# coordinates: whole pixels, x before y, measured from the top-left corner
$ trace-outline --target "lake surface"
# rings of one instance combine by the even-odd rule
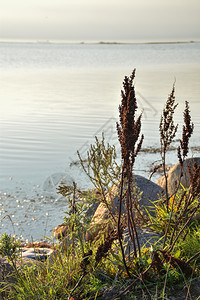
[[[0,192],[1,233],[6,232],[22,234],[24,238],[40,239],[42,235],[51,235],[50,229],[62,222],[64,213],[67,209],[65,200],[56,195],[56,187],[60,179],[64,178],[66,182],[71,183],[73,179],[82,187],[87,186],[87,182],[79,168],[70,169],[69,164],[77,159],[76,153],[78,149],[84,157],[90,144],[94,142],[94,135],[101,137],[101,131],[105,132],[106,140],[111,144],[115,144],[120,154],[117,139],[115,125],[118,118],[118,107],[121,100],[120,93],[124,76],[129,76],[134,68],[136,68],[135,86],[138,103],[138,114],[143,110],[142,128],[145,138],[143,147],[159,147],[159,124],[161,112],[174,83],[176,100],[179,104],[174,120],[179,124],[179,132],[177,138],[181,136],[181,129],[183,122],[183,112],[185,100],[189,101],[192,119],[195,125],[195,129],[190,145],[199,148],[200,141],[200,43],[166,44],[54,44],[31,43],[0,43]],[[135,163],[135,173],[148,177],[152,162],[160,159],[159,153],[149,154],[141,153]],[[168,156],[168,163],[177,163],[176,152],[170,152]],[[198,151],[193,148],[189,155],[199,156]],[[10,220],[6,215],[11,217],[13,225]]]

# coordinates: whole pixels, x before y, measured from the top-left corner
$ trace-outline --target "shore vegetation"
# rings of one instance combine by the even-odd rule
[[[89,147],[86,160],[78,153],[80,164],[83,170],[95,188],[86,190],[80,190],[74,181],[72,186],[61,185],[57,192],[66,197],[67,207],[66,215],[63,222],[67,229],[67,235],[60,234],[60,242],[55,244],[55,252],[43,262],[28,263],[23,262],[20,243],[6,233],[0,238],[0,254],[2,258],[0,280],[0,291],[1,299],[65,299],[70,300],[93,299],[128,299],[200,299],[200,233],[200,224],[198,216],[200,215],[200,166],[196,164],[189,168],[190,186],[186,188],[181,185],[181,175],[174,194],[168,194],[168,182],[166,160],[171,144],[176,137],[178,126],[173,119],[177,105],[175,101],[175,84],[168,97],[162,112],[159,129],[160,133],[160,146],[161,162],[158,167],[162,167],[166,188],[156,202],[149,208],[143,209],[140,205],[141,192],[135,187],[134,178],[134,163],[141,151],[144,138],[142,132],[142,113],[137,116],[137,103],[134,84],[136,70],[129,76],[124,78],[121,103],[119,107],[119,121],[116,128],[121,149],[121,158],[117,160],[115,147],[106,142],[103,133],[101,141],[96,137],[94,144]],[[177,149],[177,160],[182,168],[188,154],[189,144],[194,128],[191,118],[188,101],[186,102],[183,117],[182,136]],[[104,207],[108,216],[100,222],[96,222],[93,216],[99,203]],[[139,233],[144,229],[148,229],[155,234],[155,241],[142,243]],[[116,197],[114,186],[118,188],[119,194],[116,206]],[[12,268],[6,271],[8,263]],[[129,242],[128,248],[125,232]]]

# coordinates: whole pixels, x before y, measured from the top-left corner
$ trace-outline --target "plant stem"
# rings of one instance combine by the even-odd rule
[[[189,259],[186,263],[187,264],[188,264],[194,259],[198,256],[200,255],[200,251],[197,253]]]
[[[117,225],[118,233],[118,237],[122,254],[123,263],[127,273],[128,277],[131,278],[131,276],[127,266],[125,256],[124,249],[122,244],[122,240],[121,223],[122,206],[123,194],[124,178],[124,168],[122,168],[121,182],[120,186],[120,190],[119,207],[118,221]]]

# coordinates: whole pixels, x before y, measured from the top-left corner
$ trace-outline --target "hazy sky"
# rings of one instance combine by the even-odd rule
[[[41,40],[45,39],[54,40],[95,41],[143,41],[172,40],[200,40],[200,0],[0,0],[0,39],[28,39]]]

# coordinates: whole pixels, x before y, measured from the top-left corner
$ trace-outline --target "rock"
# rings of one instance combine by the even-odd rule
[[[45,261],[56,249],[56,247],[54,245],[43,242],[31,242],[33,243],[29,243],[21,245],[21,247],[19,251],[19,256],[17,260],[17,265],[21,261],[23,264],[28,262],[28,261],[32,262]]]
[[[164,191],[161,187],[151,181],[150,181],[144,177],[135,174],[134,178],[135,182],[134,193],[134,198],[136,201],[139,200],[139,204],[140,208],[144,207],[150,211],[151,213],[151,209],[153,204],[152,203],[158,200],[161,195]],[[101,203],[94,214],[93,219],[95,219],[95,223],[99,223],[102,219],[107,219],[109,215],[108,210],[103,203]],[[111,200],[110,198],[113,198],[113,204],[114,206],[118,211],[119,207],[119,195],[120,191],[118,186],[114,185],[111,191],[111,196],[107,195],[107,200],[110,204]],[[125,204],[123,200],[122,211],[123,214],[125,211]],[[115,212],[113,209],[113,213]]]
[[[152,202],[154,202],[158,200],[164,191],[162,187],[161,187],[155,183],[149,180],[144,177],[137,175],[134,176],[134,177],[136,185],[141,193],[142,193],[140,202],[139,203],[140,207],[142,206],[148,209],[148,208],[152,207]]]
[[[148,248],[153,244],[157,242],[158,242],[159,239],[161,243],[161,239],[162,235],[159,234],[154,232],[149,229],[143,228],[137,228],[138,239],[139,241],[140,247],[141,249],[144,245],[147,249]],[[123,235],[123,239],[125,243],[125,254],[131,253],[134,249],[133,248],[133,244],[130,237],[129,232],[127,227],[124,231]],[[137,244],[136,242],[136,246],[137,248]]]
[[[43,261],[47,259],[53,252],[54,250],[50,248],[28,248],[24,247],[23,249],[22,247],[22,260],[27,259]]]
[[[149,211],[149,213],[153,214],[153,202],[159,200],[160,196],[164,192],[163,188],[143,177],[138,175],[134,175],[135,184],[134,187],[135,192],[134,197],[136,201],[139,200],[140,209],[145,208]],[[86,236],[86,240],[93,240],[101,230],[101,233],[105,228],[106,219],[108,222],[110,218],[109,212],[106,206],[101,202],[98,207],[93,216],[92,225],[91,229],[87,232]],[[119,196],[120,190],[118,185],[114,185],[109,195],[105,196],[109,204],[112,200],[114,209],[112,211],[114,215],[116,210],[120,209],[119,208]],[[125,211],[125,201],[123,201],[122,206],[122,215]]]
[[[60,224],[62,225],[59,225],[53,229],[53,234],[54,238],[59,239],[59,240],[65,237],[66,235],[67,237],[68,231],[68,226],[66,225]]]
[[[180,163],[178,163],[172,167],[169,171],[167,175],[168,181],[168,192],[169,194],[173,194],[176,190],[179,183],[179,179],[181,174],[181,167]],[[183,164],[182,174],[180,182],[185,188],[188,188],[190,185],[190,181],[188,165],[189,165],[192,167],[195,161],[198,164],[196,165],[200,165],[200,157],[195,157],[197,158],[190,158],[185,160]],[[164,189],[165,189],[165,177],[163,176],[157,181],[157,185],[158,185]]]

